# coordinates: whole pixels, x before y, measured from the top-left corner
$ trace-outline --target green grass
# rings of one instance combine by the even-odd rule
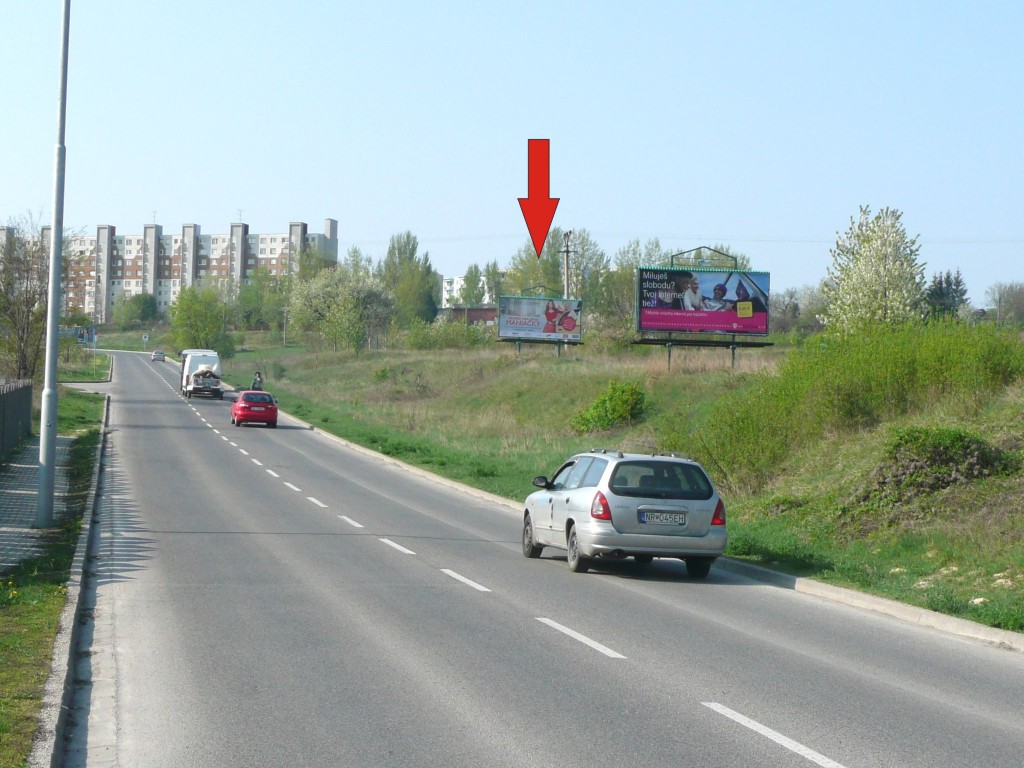
[[[58,381],[63,383],[74,382],[99,382],[108,380],[110,373],[110,356],[102,352],[98,352],[84,348],[77,348],[68,353],[62,354],[58,364]]]
[[[53,644],[66,600],[66,586],[75,552],[95,461],[95,452],[99,441],[104,397],[63,389],[58,396],[58,425],[60,434],[77,436],[71,451],[71,480],[69,512],[60,527],[51,532],[45,554],[23,563],[16,569],[0,576],[0,768],[17,768],[25,764],[37,726],[43,690],[50,670]]]

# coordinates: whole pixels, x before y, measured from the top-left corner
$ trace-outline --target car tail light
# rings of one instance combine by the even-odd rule
[[[723,500],[719,499],[710,525],[726,525],[726,517],[725,506]]]
[[[593,518],[604,520],[611,520],[611,514],[610,507],[605,496],[602,492],[598,491],[594,497],[591,508],[590,513]]]

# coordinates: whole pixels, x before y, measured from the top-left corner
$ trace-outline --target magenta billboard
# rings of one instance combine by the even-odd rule
[[[637,330],[746,335],[768,335],[768,321],[769,273],[731,270],[688,268],[642,268],[638,269],[636,288],[637,294]]]

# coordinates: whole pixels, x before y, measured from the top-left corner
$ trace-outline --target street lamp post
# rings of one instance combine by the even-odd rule
[[[50,255],[47,316],[46,353],[44,384],[41,402],[39,477],[35,526],[39,528],[51,528],[54,523],[54,496],[58,397],[56,375],[59,340],[59,298],[61,274],[60,256],[63,249],[63,219],[66,151],[65,140],[67,80],[69,40],[70,0],[64,0],[62,23],[62,41],[58,127],[58,140],[56,149],[54,195],[54,214]]]

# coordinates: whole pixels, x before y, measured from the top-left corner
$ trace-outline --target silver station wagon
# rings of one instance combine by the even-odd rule
[[[725,505],[701,464],[672,454],[646,455],[599,449],[575,455],[563,464],[551,479],[538,475],[532,483],[540,489],[529,495],[525,502],[522,537],[522,553],[529,558],[539,557],[546,546],[566,551],[570,570],[586,573],[595,558],[633,558],[640,563],[649,563],[656,557],[680,558],[686,562],[688,574],[696,579],[706,577],[714,560],[723,554],[727,543]]]

